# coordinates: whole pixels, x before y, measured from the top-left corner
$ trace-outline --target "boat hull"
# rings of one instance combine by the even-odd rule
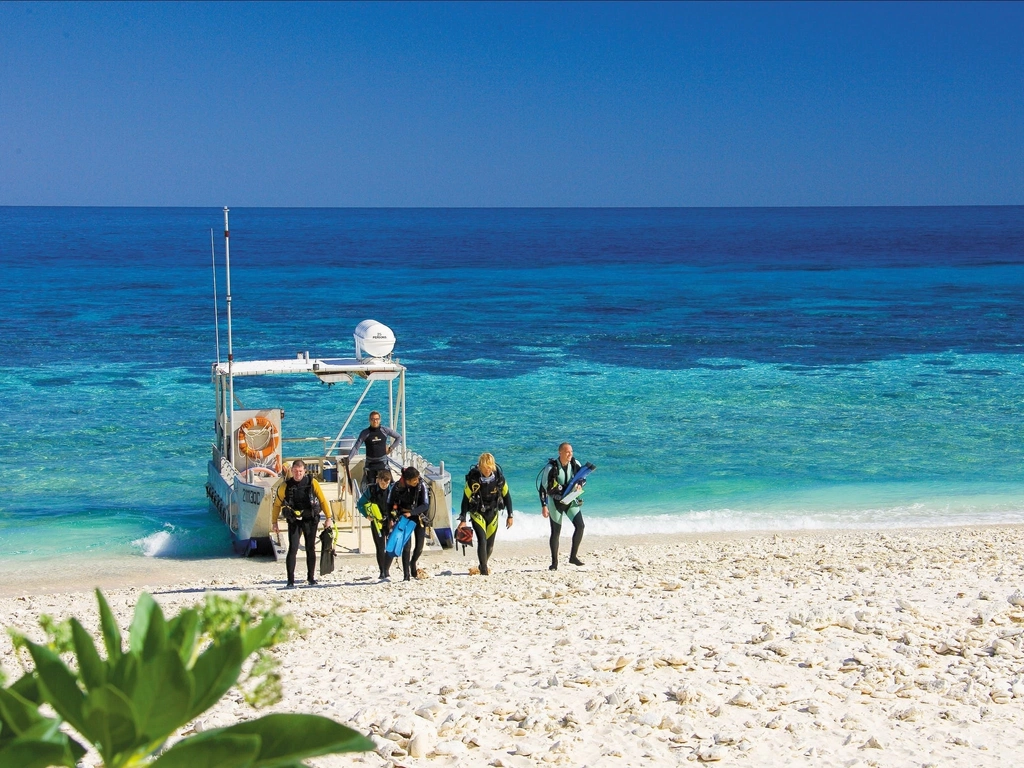
[[[211,510],[219,516],[231,532],[233,549],[239,554],[250,555],[275,555],[275,549],[271,540],[272,487],[246,483],[236,475],[230,481],[224,477],[216,463],[211,460],[208,465],[208,476],[206,491]]]
[[[452,487],[450,474],[446,471],[437,469],[431,466],[424,472],[424,476],[429,485],[430,505],[429,518],[432,531],[442,549],[446,550],[454,548],[454,532],[452,526]]]

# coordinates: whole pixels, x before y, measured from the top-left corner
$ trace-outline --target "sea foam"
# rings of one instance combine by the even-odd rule
[[[937,528],[967,525],[989,525],[1019,523],[1024,513],[1022,506],[949,510],[938,510],[922,503],[900,507],[871,509],[781,513],[777,510],[751,511],[728,509],[619,516],[585,513],[586,535],[615,536],[763,531],[837,530],[919,528]],[[513,541],[546,538],[550,533],[550,523],[538,513],[516,511],[513,528],[505,530],[503,521],[499,526],[498,538]],[[567,518],[562,521],[561,535],[565,537],[572,534],[573,524]]]
[[[175,555],[176,544],[173,533],[175,527],[167,523],[164,529],[153,533],[149,535],[131,542],[133,546],[138,548],[147,557],[165,557]]]
[[[231,552],[226,530],[214,525],[215,535],[210,535],[210,528],[194,529],[166,523],[163,528],[131,542],[132,547],[146,557],[181,558],[222,555]]]

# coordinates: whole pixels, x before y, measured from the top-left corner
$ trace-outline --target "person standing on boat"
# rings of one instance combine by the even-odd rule
[[[412,535],[402,551],[403,576],[405,581],[409,581],[413,575],[418,577],[418,560],[424,547],[429,507],[429,496],[426,483],[422,482],[418,470],[411,466],[403,469],[401,479],[392,486],[388,500],[388,508],[396,520],[401,517],[409,518],[416,524]],[[389,570],[393,558],[389,557],[386,570]]]
[[[480,575],[489,575],[488,561],[493,549],[498,527],[499,511],[503,506],[507,514],[506,529],[513,525],[513,510],[511,496],[501,469],[497,464],[493,455],[489,453],[483,453],[467,475],[461,507],[459,528],[465,527],[467,515],[470,519],[476,536]]]
[[[563,518],[568,517],[574,527],[569,563],[578,566],[584,565],[578,557],[584,531],[584,522],[582,512],[583,497],[581,493],[568,504],[562,504],[560,498],[574,490],[581,490],[585,480],[578,483],[571,489],[566,486],[580,469],[582,465],[574,459],[572,445],[564,441],[559,447],[557,459],[551,459],[538,478],[538,485],[543,517],[549,518],[551,532],[549,542],[551,554],[551,564],[548,570],[557,570],[558,562],[559,540]],[[549,496],[553,506],[549,509]]]
[[[361,445],[366,444],[366,457],[364,469],[363,482],[364,487],[371,487],[378,471],[386,468],[388,456],[392,451],[402,443],[401,435],[394,430],[381,424],[381,414],[374,410],[369,415],[369,426],[360,432],[345,462],[347,467],[355,457]],[[388,445],[389,438],[393,441]]]
[[[291,477],[276,487],[272,511],[275,530],[279,515],[287,520],[289,539],[286,561],[288,589],[295,586],[295,572],[300,533],[305,545],[308,584],[315,585],[316,551],[316,537],[321,511],[325,514],[325,528],[329,530],[332,525],[331,508],[317,480],[306,473],[305,463],[300,459],[295,459],[290,468]]]
[[[360,498],[357,505],[360,514],[369,519],[371,524],[371,532],[375,549],[380,581],[389,579],[389,558],[386,553],[386,541],[394,520],[387,503],[392,484],[391,474],[389,470],[382,470],[377,473],[375,482],[368,486]]]

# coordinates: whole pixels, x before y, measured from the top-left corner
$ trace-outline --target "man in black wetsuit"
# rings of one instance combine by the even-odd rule
[[[549,519],[551,531],[549,542],[551,557],[551,564],[548,570],[558,570],[559,539],[563,517],[568,517],[574,527],[569,563],[578,566],[584,565],[578,556],[584,532],[584,522],[582,513],[583,495],[577,497],[569,504],[563,504],[560,499],[574,489],[566,486],[582,466],[573,456],[573,448],[567,441],[559,445],[558,458],[550,461],[542,472],[538,489],[542,506],[542,516]],[[554,506],[550,509],[548,505],[549,495]],[[576,484],[580,489],[585,480]]]
[[[325,528],[329,530],[332,525],[331,508],[315,478],[306,474],[304,461],[297,459],[291,465],[291,477],[276,487],[272,512],[275,528],[278,517],[283,515],[288,525],[289,543],[286,557],[287,579],[288,588],[294,587],[296,563],[300,534],[303,539],[306,553],[307,575],[308,584],[315,585],[316,551],[316,536],[321,510],[326,515]]]
[[[504,476],[493,455],[489,453],[483,453],[467,475],[461,507],[459,528],[465,526],[467,516],[471,519],[477,542],[477,549],[480,575],[489,575],[488,560],[493,551],[498,524],[499,511],[503,506],[507,514],[506,529],[513,525],[513,510],[511,497]]]
[[[396,520],[402,516],[412,519],[416,525],[412,538],[407,542],[402,554],[403,576],[405,581],[409,581],[413,575],[418,577],[418,560],[423,550],[429,510],[429,496],[426,484],[421,478],[417,468],[409,466],[403,469],[401,479],[392,486],[388,501],[388,508]],[[393,558],[389,557],[386,569],[388,572]]]
[[[356,455],[361,445],[366,444],[366,456],[363,479],[363,488],[371,487],[379,470],[386,468],[388,455],[402,442],[401,436],[391,428],[381,425],[381,416],[379,412],[373,410],[369,415],[369,427],[360,432],[345,462],[347,467]],[[389,437],[392,441],[391,445],[386,444]]]

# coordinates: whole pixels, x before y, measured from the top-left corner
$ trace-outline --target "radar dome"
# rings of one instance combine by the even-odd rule
[[[390,356],[394,348],[396,341],[395,333],[388,326],[371,319],[361,321],[354,331],[354,339],[357,359],[361,361],[368,359],[383,359]]]

